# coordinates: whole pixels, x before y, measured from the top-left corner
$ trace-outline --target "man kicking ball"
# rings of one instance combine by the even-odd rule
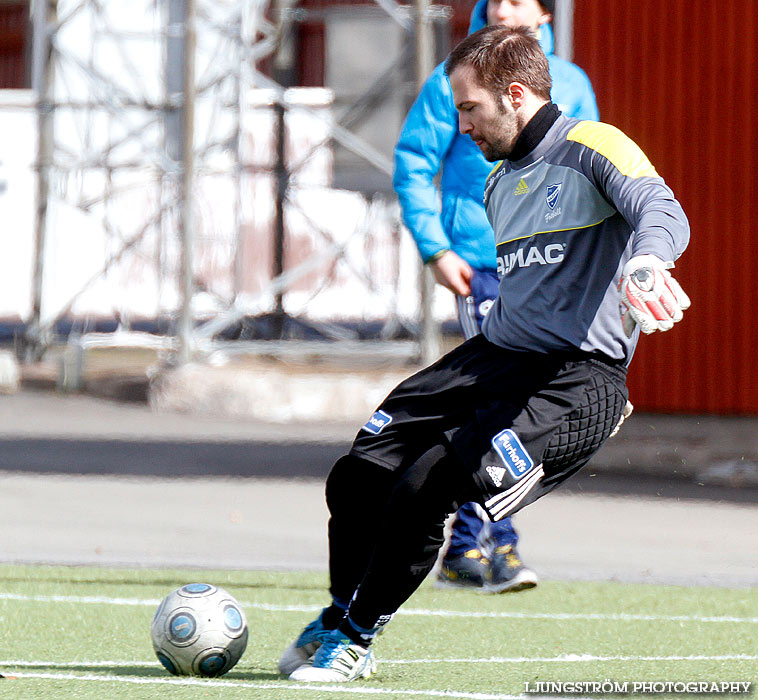
[[[689,225],[680,205],[638,146],[612,125],[566,118],[550,100],[551,81],[546,57],[529,29],[491,26],[467,37],[453,50],[446,63],[462,133],[471,137],[494,167],[485,184],[484,201],[498,250],[499,294],[479,334],[396,387],[358,433],[348,454],[337,461],[326,480],[326,499],[329,509],[330,603],[285,651],[278,667],[294,681],[339,682],[370,676],[376,668],[371,642],[431,571],[442,543],[445,517],[466,501],[478,502],[494,522],[503,519],[549,492],[585,465],[620,423],[627,400],[626,372],[641,332],[668,331],[690,303],[669,270],[688,244]]]

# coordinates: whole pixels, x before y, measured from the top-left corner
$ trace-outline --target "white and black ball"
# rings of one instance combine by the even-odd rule
[[[175,675],[187,675],[209,677],[221,676],[234,667],[246,649],[248,636],[247,621],[243,610],[235,598],[224,589],[205,583],[191,583],[177,589],[166,596],[157,609],[151,624],[152,643],[157,657],[166,670]]]

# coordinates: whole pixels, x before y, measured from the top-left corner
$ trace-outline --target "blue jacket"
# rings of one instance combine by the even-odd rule
[[[477,270],[496,270],[496,254],[494,237],[483,207],[484,182],[492,167],[472,140],[458,131],[458,117],[443,62],[436,68],[427,80],[407,116],[394,153],[395,170],[393,184],[402,209],[404,222],[412,235],[424,262],[441,250],[451,249]],[[552,29],[544,24],[540,31],[540,43],[548,58],[553,85],[551,97],[565,115],[582,119],[598,120],[598,112],[592,87],[585,73],[575,65],[554,55]],[[474,32],[486,25],[487,0],[479,0],[472,12],[469,32]],[[442,169],[439,194],[433,179]]]

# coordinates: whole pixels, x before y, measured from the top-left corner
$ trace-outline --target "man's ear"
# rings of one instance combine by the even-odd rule
[[[537,21],[538,27],[541,27],[542,25],[551,23],[553,19],[553,15],[548,12],[543,12],[540,16]]]
[[[509,86],[506,93],[502,98],[505,101],[509,102],[514,109],[515,109],[523,105],[526,95],[525,87],[521,84],[517,82],[512,82]]]

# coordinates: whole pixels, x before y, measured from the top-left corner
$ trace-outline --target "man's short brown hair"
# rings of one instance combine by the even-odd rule
[[[504,95],[511,83],[518,82],[527,87],[539,98],[549,100],[552,83],[547,59],[534,33],[528,27],[519,27],[513,28],[493,25],[484,28],[468,36],[454,48],[445,63],[445,71],[449,76],[459,65],[470,65],[474,70],[478,83],[496,97]]]

